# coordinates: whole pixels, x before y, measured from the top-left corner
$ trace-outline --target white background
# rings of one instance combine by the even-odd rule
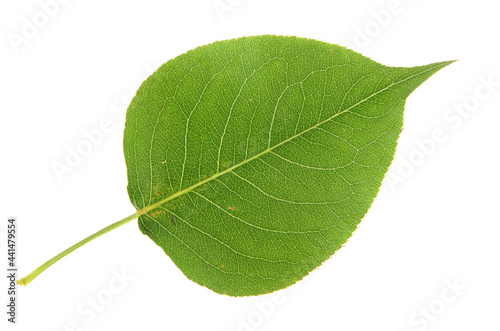
[[[86,245],[50,268],[26,288],[19,288],[19,314],[16,326],[6,322],[6,285],[4,276],[0,291],[2,330],[73,330],[382,330],[500,330],[500,298],[499,150],[500,60],[498,6],[491,0],[459,1],[446,0],[280,1],[247,0],[159,1],[64,1],[45,23],[41,4],[50,0],[1,1],[0,10],[0,132],[1,156],[0,171],[1,265],[6,263],[5,233],[7,216],[17,216],[20,234],[18,255],[21,276],[84,237],[134,212],[126,192],[127,179],[122,149],[123,116],[130,96],[147,76],[162,63],[196,46],[240,36],[266,34],[296,35],[344,45],[388,66],[412,66],[453,59],[460,60],[432,76],[407,99],[405,122],[394,162],[370,211],[346,246],[299,284],[273,295],[244,298],[221,296],[188,280],[150,239],[140,233],[134,221]],[[96,130],[103,119],[112,122],[112,128],[81,162],[59,180],[53,169],[53,162],[64,163],[69,150],[86,140],[84,131]],[[24,26],[35,20],[40,27],[29,35]],[[124,272],[131,279],[117,283],[115,274]],[[226,11],[216,11],[214,4],[230,6]],[[88,301],[97,297],[97,307],[92,309]],[[23,37],[22,43],[16,46],[11,39]],[[489,92],[483,81],[492,80]],[[443,137],[431,141],[434,133]]]

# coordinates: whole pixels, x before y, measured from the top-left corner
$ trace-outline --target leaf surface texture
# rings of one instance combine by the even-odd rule
[[[138,221],[140,230],[158,244],[188,278],[217,292],[234,296],[257,295],[284,288],[301,279],[327,259],[347,241],[371,205],[394,155],[398,137],[402,127],[405,100],[412,91],[434,73],[451,62],[444,62],[411,68],[387,67],[340,46],[303,38],[276,36],[257,36],[223,41],[196,48],[165,63],[141,85],[128,109],[124,139],[124,149],[128,174],[128,191],[132,203],[141,214]]]

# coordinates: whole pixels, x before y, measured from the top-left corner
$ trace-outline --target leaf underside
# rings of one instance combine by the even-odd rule
[[[165,63],[141,85],[128,109],[124,137],[124,150],[128,174],[128,192],[132,203],[141,215],[138,221],[140,230],[158,244],[188,278],[216,292],[234,296],[259,295],[284,288],[301,279],[327,259],[347,241],[372,203],[394,155],[398,137],[402,127],[405,100],[410,93],[430,76],[451,62],[444,62],[411,68],[387,67],[340,46],[303,38],[268,35],[227,40],[196,48]]]

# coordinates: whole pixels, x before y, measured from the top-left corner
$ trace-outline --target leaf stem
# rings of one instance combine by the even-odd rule
[[[24,286],[28,285],[32,281],[40,274],[56,262],[70,253],[89,242],[102,235],[123,225],[139,217],[139,213],[137,212],[104,228],[97,232],[91,235],[70,247],[52,258],[37,268],[25,277],[18,280],[17,284]]]

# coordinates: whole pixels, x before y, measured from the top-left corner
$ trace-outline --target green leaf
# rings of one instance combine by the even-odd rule
[[[340,46],[295,37],[261,36],[224,41],[197,48],[166,63],[142,84],[128,109],[124,141],[124,149],[128,172],[130,198],[137,211],[85,238],[50,259],[17,282],[24,287],[52,265],[81,246],[137,218],[141,230],[163,249],[189,278],[217,292],[237,296],[263,294],[289,286],[316,268],[347,241],[372,203],[394,154],[398,136],[402,128],[403,110],[406,97],[426,79],[451,61],[410,68],[386,67]]]
[[[128,108],[124,138],[124,150],[128,172],[128,191],[132,203],[138,211],[140,230],[158,244],[188,278],[216,292],[236,296],[257,295],[285,288],[301,279],[327,259],[347,241],[372,203],[394,155],[398,137],[402,127],[404,106],[407,96],[431,75],[452,61],[410,68],[387,67],[343,47],[309,39],[268,35],[227,40],[196,48],[167,62],[143,83]]]

